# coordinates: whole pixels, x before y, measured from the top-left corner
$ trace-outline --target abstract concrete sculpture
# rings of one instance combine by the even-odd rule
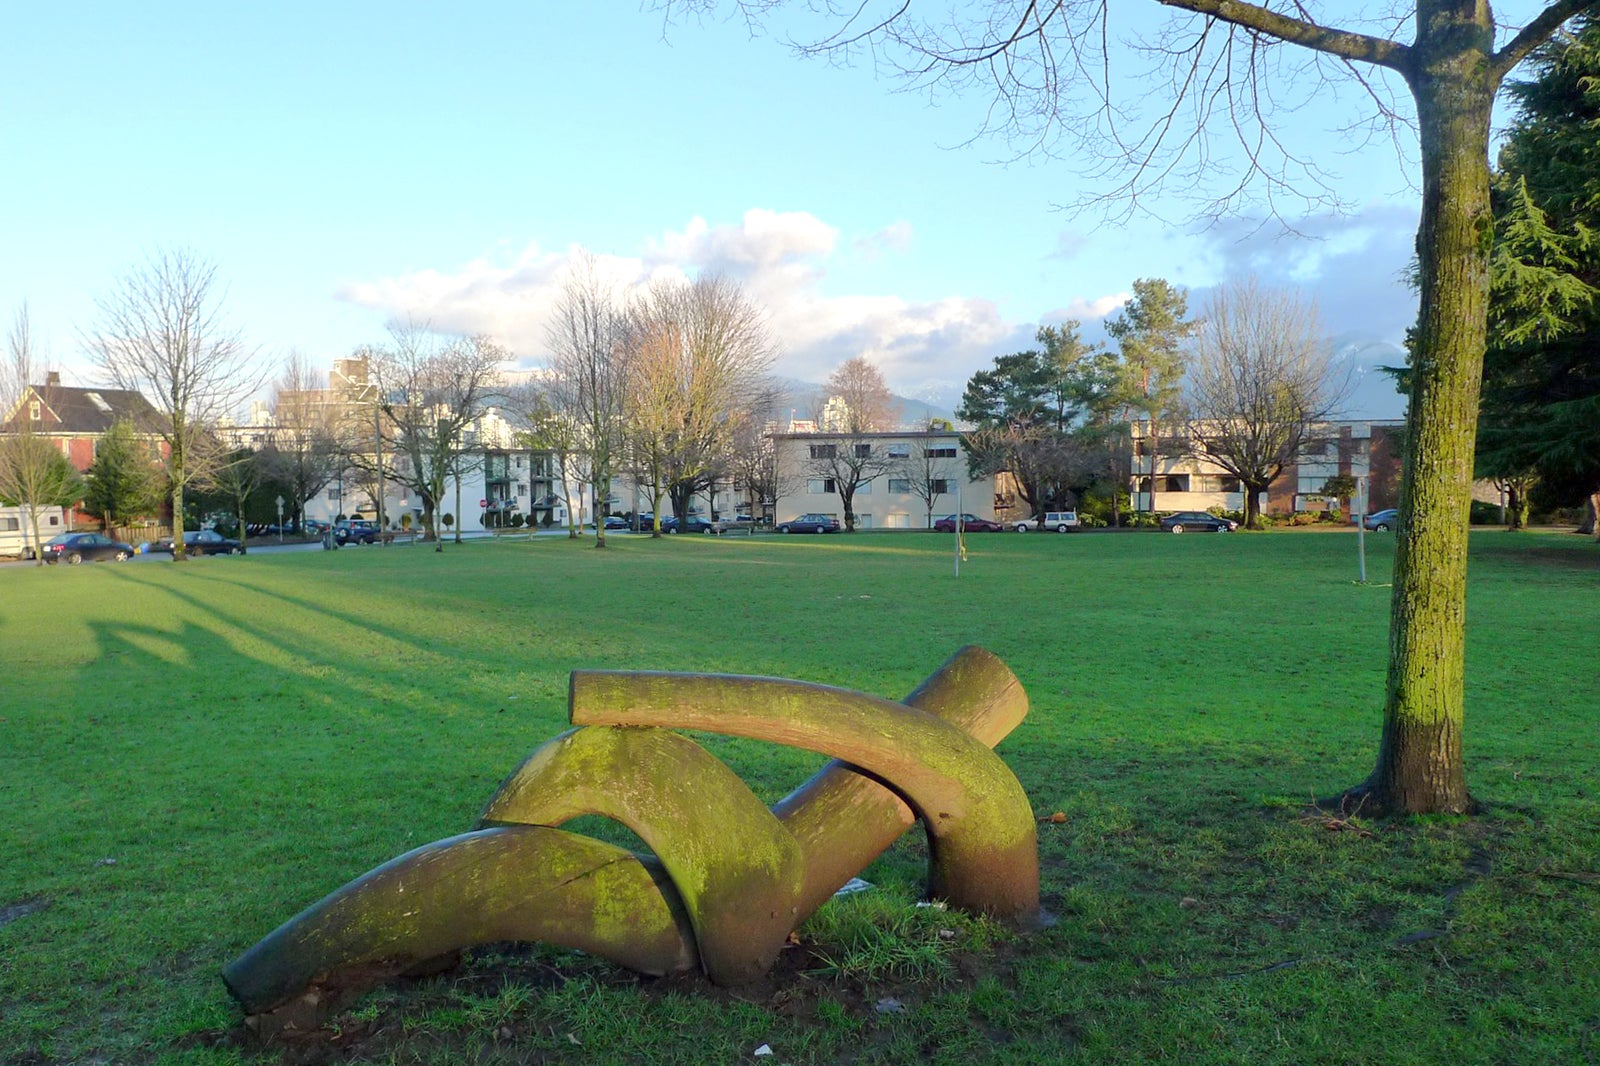
[[[902,703],[831,687],[763,677],[625,672],[575,672],[570,685],[570,730],[542,745],[501,785],[473,831],[420,847],[354,880],[285,923],[225,969],[226,985],[250,1014],[269,1012],[304,996],[315,1004],[470,946],[499,941],[538,941],[575,948],[652,975],[700,967],[716,984],[735,985],[765,973],[794,929],[920,818],[926,827],[930,852],[929,895],[959,908],[1025,926],[1038,920],[1039,895],[1035,823],[1026,794],[1005,764],[990,750],[1026,716],[1027,698],[1015,676],[990,652],[964,647]],[[717,759],[670,727],[767,740],[827,754],[836,759],[770,811]],[[632,829],[655,853],[647,857],[556,827],[585,813],[607,816]]]

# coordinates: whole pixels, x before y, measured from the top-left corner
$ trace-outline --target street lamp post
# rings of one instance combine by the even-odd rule
[[[283,516],[284,500],[282,496],[278,495],[275,500],[277,515],[278,537],[281,545],[283,542]]]

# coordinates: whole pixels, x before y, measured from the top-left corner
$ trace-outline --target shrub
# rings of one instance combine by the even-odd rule
[[[525,522],[524,516],[520,513],[516,513],[511,516],[510,524],[512,528],[519,529],[523,527]]]
[[[452,513],[444,513],[440,520],[443,526],[447,529],[452,528],[454,524],[454,517]]]
[[[1500,507],[1496,504],[1483,501],[1473,500],[1470,506],[1470,523],[1476,525],[1496,525],[1502,522]]]

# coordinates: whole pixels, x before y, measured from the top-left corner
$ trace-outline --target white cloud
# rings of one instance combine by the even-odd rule
[[[786,376],[819,382],[842,361],[861,354],[873,361],[897,391],[924,396],[957,397],[971,373],[990,364],[996,355],[1032,345],[1037,323],[1008,320],[995,300],[982,295],[952,295],[922,302],[889,295],[833,295],[824,290],[829,262],[842,253],[905,247],[913,237],[910,224],[897,221],[841,247],[840,232],[809,213],[750,210],[735,224],[714,225],[697,216],[680,229],[643,241],[639,254],[600,256],[601,267],[625,290],[661,276],[692,276],[707,270],[734,276],[766,311],[781,354],[775,369]],[[536,363],[545,350],[544,326],[557,300],[565,268],[576,249],[552,253],[532,244],[508,259],[479,258],[452,270],[433,269],[347,285],[340,296],[398,319],[410,317],[442,332],[486,332],[510,346],[524,364]],[[1127,299],[1121,294],[1077,299],[1053,317],[1100,318]]]
[[[1294,222],[1295,234],[1274,231],[1246,219],[1219,225],[1206,234],[1220,277],[1235,280],[1252,274],[1268,285],[1296,285],[1316,298],[1325,327],[1333,335],[1348,334],[1398,344],[1416,317],[1416,295],[1404,282],[1404,275],[1413,258],[1417,218],[1416,206],[1374,205],[1355,215],[1317,215]],[[1198,288],[1191,296],[1191,309],[1198,306],[1206,291]]]
[[[1046,321],[1061,322],[1070,319],[1085,323],[1094,323],[1104,319],[1120,310],[1133,295],[1129,292],[1119,292],[1093,297],[1082,297],[1074,299],[1066,307],[1048,312],[1043,316]]]
[[[903,252],[909,249],[913,243],[914,233],[912,225],[907,221],[899,220],[873,233],[855,240],[852,247],[867,261],[876,261],[885,254]]]

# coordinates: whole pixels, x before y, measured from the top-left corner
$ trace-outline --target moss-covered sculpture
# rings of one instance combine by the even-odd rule
[[[327,1004],[326,991],[362,988],[468,946],[499,941],[538,941],[576,948],[648,974],[700,968],[717,984],[739,984],[767,971],[793,929],[920,818],[930,844],[929,894],[962,909],[1026,926],[1038,920],[1038,869],[1034,819],[1025,793],[1004,763],[990,750],[1026,716],[1027,698],[1015,676],[990,652],[965,647],[901,703],[827,686],[763,677],[626,672],[575,672],[571,679],[570,720],[576,727],[541,746],[499,787],[474,831],[416,848],[340,888],[287,922],[225,968],[226,985],[250,1014],[270,1013],[296,1001]],[[768,740],[831,755],[836,759],[770,811],[716,758],[668,726]],[[607,816],[631,828],[655,853],[645,857],[556,827],[585,813]]]

